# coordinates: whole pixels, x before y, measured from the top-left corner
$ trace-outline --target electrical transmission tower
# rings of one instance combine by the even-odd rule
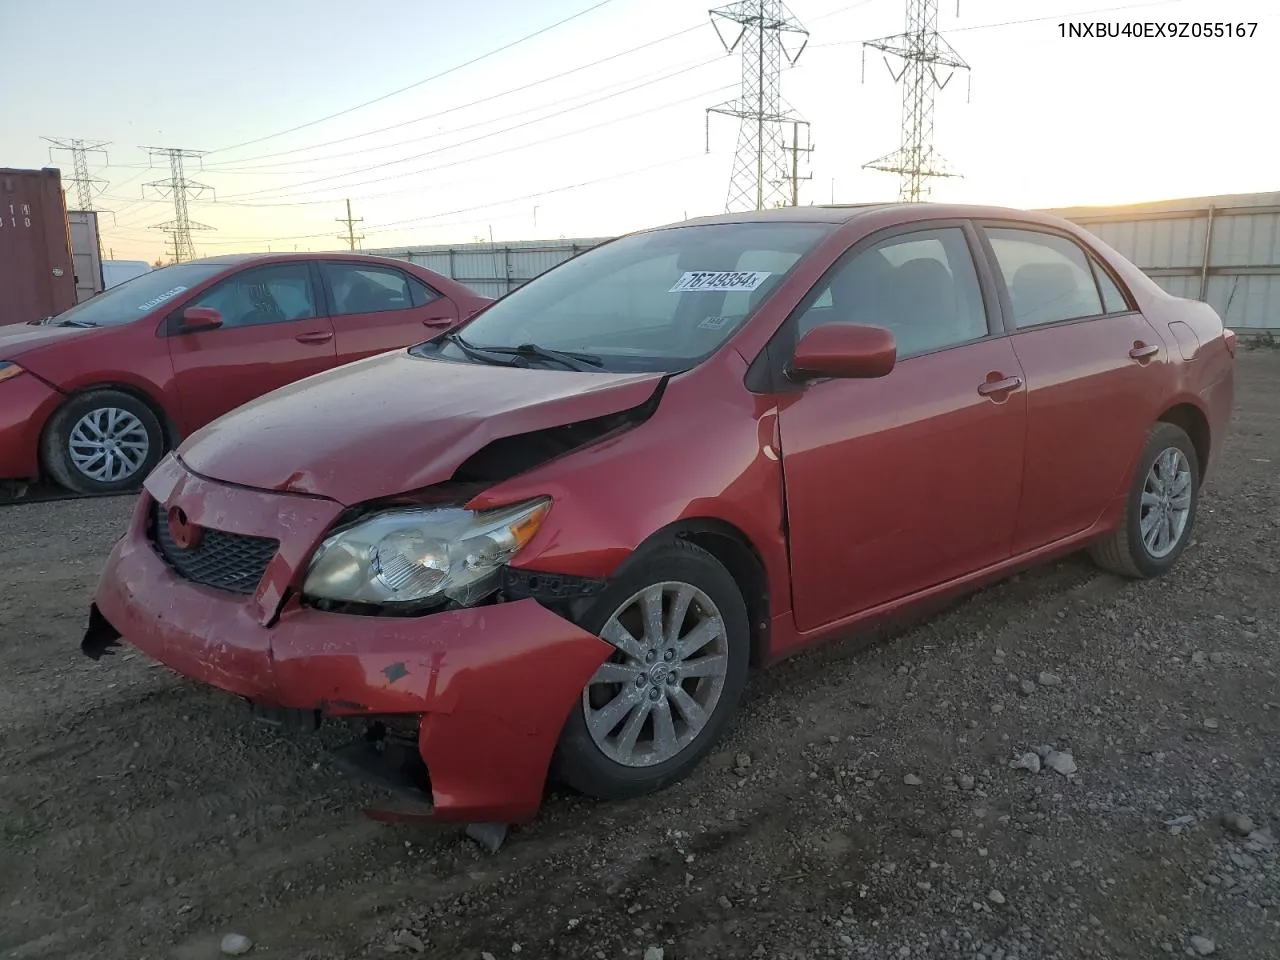
[[[337,218],[335,221],[346,225],[347,229],[344,234],[339,235],[339,238],[347,241],[349,245],[349,249],[353,252],[357,250],[357,242],[364,239],[363,235],[358,236],[354,234],[354,224],[363,222],[363,218],[352,218],[351,203],[349,199],[346,202],[346,218]]]
[[[863,78],[865,82],[866,47],[870,47],[895,56],[903,61],[902,70],[895,73],[891,64],[888,68],[895,81],[903,84],[901,147],[889,154],[864,165],[864,168],[900,174],[899,200],[906,202],[918,202],[928,197],[929,191],[926,181],[932,178],[957,176],[933,147],[935,92],[944,88],[958,69],[969,70],[969,66],[937,31],[938,0],[907,0],[906,32],[863,44]],[[939,79],[939,68],[947,68],[945,78]]]
[[[714,113],[739,118],[740,126],[735,157],[726,203],[726,212],[762,209],[787,205],[795,199],[795,179],[787,161],[781,124],[796,121],[796,114],[781,97],[779,77],[784,63],[794,66],[808,41],[808,32],[780,0],[742,0],[710,11],[712,22],[727,52],[741,51],[741,87],[738,99],[707,109],[707,149],[709,153],[710,114]],[[787,51],[784,36],[791,33],[801,38],[794,54]],[[731,43],[722,30],[723,23],[738,24],[739,31]]]
[[[75,184],[78,209],[84,211],[93,211],[93,195],[98,184],[105,186],[107,181],[90,175],[88,167],[88,153],[102,153],[105,161],[107,157],[104,147],[108,145],[110,141],[94,140],[85,140],[77,138],[59,138],[43,137],[51,144],[50,151],[51,160],[55,150],[65,150],[71,153],[74,176],[65,182]]]
[[[161,198],[172,198],[174,206],[174,218],[163,223],[152,225],[152,229],[160,229],[171,236],[173,263],[195,259],[195,250],[191,235],[192,230],[210,230],[215,228],[190,220],[188,210],[188,199],[201,199],[206,191],[213,193],[213,188],[187,179],[184,170],[184,158],[201,158],[207,151],[193,151],[176,148],[142,147],[153,159],[158,156],[168,158],[170,170],[170,179],[151,182],[143,185],[143,196],[149,186]]]

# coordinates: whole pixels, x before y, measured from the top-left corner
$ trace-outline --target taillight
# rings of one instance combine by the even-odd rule
[[[1233,357],[1235,356],[1237,339],[1234,331],[1224,328],[1223,335],[1223,339],[1229,353]]]

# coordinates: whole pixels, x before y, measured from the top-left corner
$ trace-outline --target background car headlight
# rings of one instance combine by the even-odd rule
[[[447,598],[465,605],[473,603],[497,589],[501,567],[515,556],[533,537],[550,508],[549,497],[489,511],[476,512],[457,507],[427,508],[392,508],[361,520],[327,537],[312,556],[304,586],[304,594],[313,598],[388,606],[411,605]]]
[[[3,381],[15,377],[24,372],[23,368],[15,363],[7,361],[0,361],[0,381]]]

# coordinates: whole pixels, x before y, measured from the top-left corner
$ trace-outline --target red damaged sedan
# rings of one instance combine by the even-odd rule
[[[113,548],[95,597],[82,649],[95,659],[122,638],[178,671],[287,717],[347,719],[366,731],[369,757],[410,757],[425,817],[513,822],[536,815],[548,776],[595,798],[625,798],[660,788],[689,773],[723,733],[739,703],[748,671],[918,601],[964,591],[1045,559],[1088,547],[1101,566],[1132,578],[1156,577],[1175,563],[1191,537],[1202,481],[1217,461],[1232,407],[1235,339],[1208,305],[1169,296],[1117,253],[1071,223],[1042,215],[987,207],[894,204],[781,210],[703,219],[621,237],[557,267],[433,340],[325,373],[246,405],[190,437],[150,474],[129,531]]]
[[[233,255],[173,265],[145,274],[102,293],[53,318],[0,328],[0,485],[19,486],[43,477],[81,494],[132,490],[183,437],[237,406],[284,385],[347,362],[421,341],[427,328],[451,327],[489,302],[458,283],[405,261],[358,255]]]

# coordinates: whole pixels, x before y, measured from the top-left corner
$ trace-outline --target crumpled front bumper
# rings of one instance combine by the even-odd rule
[[[195,477],[170,458],[149,479],[128,533],[112,548],[94,598],[90,627],[120,634],[125,641],[182,674],[269,707],[315,710],[332,717],[420,716],[418,746],[430,778],[435,820],[517,822],[536,815],[553,751],[565,721],[590,676],[612,651],[611,646],[530,599],[409,618],[378,618],[326,613],[302,606],[292,591],[311,551],[340,508],[328,501],[225,486]],[[253,598],[189,583],[170,569],[149,542],[146,525],[152,498],[167,506],[179,504],[192,522],[222,530],[280,537],[282,546]]]

